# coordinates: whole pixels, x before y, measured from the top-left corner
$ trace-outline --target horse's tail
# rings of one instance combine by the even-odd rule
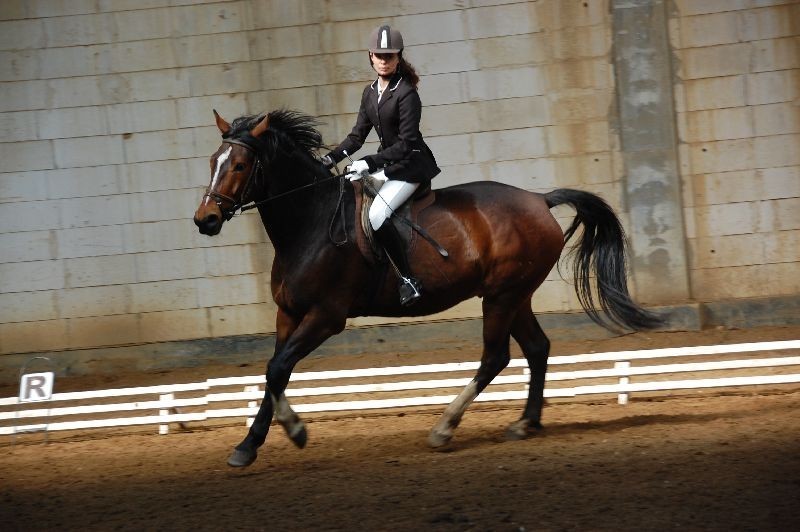
[[[664,323],[661,317],[643,308],[633,301],[629,295],[626,277],[627,242],[621,223],[611,208],[602,198],[587,192],[570,189],[556,189],[544,195],[548,208],[563,204],[570,204],[578,213],[564,235],[566,243],[582,223],[583,233],[580,239],[570,250],[574,263],[574,284],[580,304],[591,319],[602,326],[612,330],[606,319],[619,326],[635,330],[651,329]],[[592,272],[596,276],[597,296],[600,308],[605,312],[605,318],[601,316],[596,306],[590,280]]]

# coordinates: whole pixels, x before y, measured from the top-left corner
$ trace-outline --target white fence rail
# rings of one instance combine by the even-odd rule
[[[625,403],[631,393],[757,385],[800,383],[800,356],[787,355],[762,357],[764,353],[783,352],[800,349],[800,340],[612,352],[550,357],[549,366],[593,366],[587,369],[548,372],[545,398],[572,397],[589,394],[616,394],[620,403]],[[158,424],[160,433],[167,433],[170,423],[187,423],[234,417],[251,418],[257,413],[257,401],[263,397],[264,376],[212,378],[202,382],[55,394],[45,403],[20,403],[16,396],[0,400],[0,435],[46,430],[55,431]],[[345,411],[448,404],[472,378],[478,362],[453,363],[297,373],[291,382],[317,382],[314,386],[288,389],[286,393],[297,412]],[[515,359],[476,401],[520,400],[527,397],[528,370],[526,360]],[[376,378],[427,374],[446,378],[372,382]],[[692,358],[678,363],[634,366],[633,363],[668,358]],[[450,389],[451,393],[439,395],[419,395],[430,391]],[[353,384],[335,384],[341,379],[369,380]],[[314,402],[313,398],[322,396],[345,399]],[[565,381],[584,381],[572,386],[561,387],[556,384]],[[726,360],[731,354],[749,354],[748,358]],[[713,372],[713,378],[696,378],[701,372]],[[711,357],[716,359],[694,362],[698,357]]]

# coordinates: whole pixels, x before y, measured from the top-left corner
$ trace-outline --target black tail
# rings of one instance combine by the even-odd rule
[[[624,231],[615,213],[603,199],[591,193],[569,189],[556,189],[544,195],[549,208],[563,204],[569,204],[577,211],[577,215],[565,233],[565,241],[569,240],[582,223],[584,227],[581,239],[570,251],[574,261],[574,282],[577,295],[582,307],[592,320],[604,327],[613,330],[607,320],[618,326],[635,330],[651,329],[663,325],[663,319],[657,315],[644,309],[632,300],[628,291],[626,275],[627,269],[626,264],[627,246]],[[590,281],[591,272],[595,274],[599,304],[606,317],[601,316],[596,307]]]

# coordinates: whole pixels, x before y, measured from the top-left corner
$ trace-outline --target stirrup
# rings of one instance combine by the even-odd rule
[[[402,306],[410,306],[417,302],[421,297],[421,288],[420,284],[416,279],[408,277],[402,277],[399,283],[400,302]]]

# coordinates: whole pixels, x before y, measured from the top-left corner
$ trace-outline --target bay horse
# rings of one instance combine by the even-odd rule
[[[469,404],[510,363],[510,337],[518,343],[531,369],[529,393],[521,418],[508,428],[507,437],[518,440],[541,428],[544,384],[550,345],[531,308],[531,297],[560,258],[565,244],[582,224],[582,234],[574,249],[574,285],[583,310],[596,322],[609,328],[616,326],[636,330],[658,327],[663,319],[634,302],[628,292],[626,276],[626,242],[621,224],[611,208],[598,195],[570,189],[557,189],[543,195],[495,182],[474,182],[435,190],[435,202],[420,212],[417,221],[450,255],[445,258],[419,238],[409,251],[409,263],[424,289],[423,298],[412,307],[400,306],[393,270],[370,263],[356,245],[354,223],[343,222],[355,220],[353,184],[342,176],[333,176],[318,159],[322,143],[317,120],[300,112],[283,109],[260,115],[239,117],[230,124],[214,111],[216,124],[222,135],[222,144],[210,158],[211,181],[193,219],[202,234],[214,236],[239,209],[256,206],[275,251],[271,277],[272,295],[277,306],[275,351],[267,365],[265,394],[252,426],[227,463],[240,468],[252,464],[275,416],[297,447],[304,447],[308,438],[304,424],[290,406],[284,393],[295,365],[328,338],[344,330],[347,318],[359,316],[421,316],[440,312],[474,296],[482,298],[483,324],[483,354],[475,377],[445,410],[430,433],[429,444],[435,448],[448,443]],[[564,233],[549,209],[562,204],[571,205],[578,214]],[[593,291],[590,279],[594,275],[596,287]]]

